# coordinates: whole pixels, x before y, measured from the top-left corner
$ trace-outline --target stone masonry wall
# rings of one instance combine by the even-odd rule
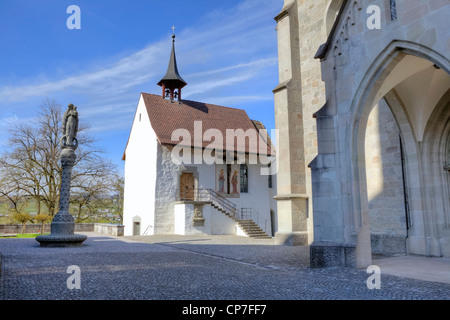
[[[379,104],[373,109],[369,117],[366,133],[366,140],[365,144],[366,160],[367,186],[369,206],[369,215],[372,251],[376,253],[406,253],[405,241],[406,235],[406,222],[404,190],[399,129],[391,112],[385,101],[381,100]]]
[[[371,229],[372,233],[396,234],[406,235],[406,225],[402,167],[401,160],[399,131],[391,112],[384,102],[373,110],[369,118],[368,127],[366,133],[366,159],[367,181],[369,204]]]
[[[302,117],[304,132],[304,150],[300,151],[304,153],[306,167],[317,155],[317,135],[316,122],[312,115],[326,103],[325,86],[321,78],[321,62],[313,58],[321,44],[325,42],[328,35],[326,28],[326,12],[331,0],[321,1],[298,1],[300,37],[301,82],[302,106],[303,113]],[[306,193],[312,198],[311,176],[309,168],[306,168]],[[308,229],[313,230],[312,219],[310,219]],[[312,214],[312,201],[308,201],[310,207],[308,211]]]

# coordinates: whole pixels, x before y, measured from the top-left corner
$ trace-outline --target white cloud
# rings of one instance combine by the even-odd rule
[[[268,94],[264,96],[260,95],[256,96],[255,95],[245,96],[235,96],[213,97],[206,97],[205,100],[209,103],[218,105],[225,106],[240,104],[251,101],[251,102],[260,101],[271,101],[273,100],[273,96],[272,94]]]
[[[149,80],[152,76],[151,70],[154,70],[157,62],[156,57],[160,56],[163,52],[163,46],[161,42],[150,46],[127,57],[122,59],[112,66],[102,66],[100,70],[89,71],[75,76],[71,76],[63,79],[41,83],[30,84],[25,86],[6,87],[0,88],[0,102],[5,101],[15,101],[24,100],[30,97],[36,96],[41,97],[50,96],[55,92],[65,91],[69,90],[81,94],[93,95],[91,94],[107,95],[120,93],[136,85]],[[147,69],[149,73],[144,73],[143,68]]]
[[[233,71],[240,69],[257,69],[273,65],[277,63],[277,58],[264,58],[266,59],[261,59],[247,63],[243,63],[235,65],[227,66],[223,68],[209,70],[201,72],[188,75],[188,77],[193,78],[203,78],[207,77],[212,76],[226,72]]]
[[[177,33],[176,44],[177,56],[180,72],[189,85],[183,91],[183,98],[198,98],[202,101],[225,105],[239,101],[269,101],[272,96],[271,91],[250,85],[264,79],[278,77],[273,72],[277,65],[275,23],[273,18],[279,11],[281,5],[272,0],[246,0],[239,5],[224,12],[216,11],[211,13],[202,20],[196,20],[194,25]],[[140,91],[152,91],[160,93],[156,84],[164,74],[169,58],[171,38],[149,44],[144,48],[112,63],[110,58],[103,64],[66,77],[50,79],[48,75],[40,75],[27,83],[0,87],[0,112],[12,109],[11,105],[17,106],[17,112],[20,118],[24,118],[31,101],[42,100],[46,97],[55,97],[58,101],[77,100],[87,102],[78,108],[89,120],[93,132],[98,132],[130,128]],[[244,93],[232,90],[248,87],[250,91]]]

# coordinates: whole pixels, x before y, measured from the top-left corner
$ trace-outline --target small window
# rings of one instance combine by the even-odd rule
[[[139,122],[141,122],[141,112],[139,115]]]
[[[248,193],[248,168],[246,164],[241,164],[240,167],[240,192],[243,193]]]

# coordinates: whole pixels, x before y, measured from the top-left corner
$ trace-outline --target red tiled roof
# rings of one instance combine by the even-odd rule
[[[178,129],[186,129],[189,133],[191,138],[190,145],[203,148],[208,147],[230,151],[236,151],[250,153],[258,153],[259,144],[260,140],[265,142],[261,149],[261,153],[271,155],[270,139],[260,139],[259,130],[265,129],[262,123],[257,121],[252,121],[244,110],[226,107],[194,101],[185,100],[172,102],[158,95],[142,93],[142,95],[152,127],[155,132],[160,143],[166,145],[181,145],[183,138],[176,136],[172,137],[173,132]],[[198,133],[199,138],[204,141],[195,142],[194,122],[201,121],[201,132],[203,137],[207,130],[212,129],[218,130],[222,134],[223,142],[221,145],[219,140],[216,145],[214,139],[210,140],[202,139]],[[241,139],[234,139],[234,145],[227,146],[226,140],[228,129],[228,133],[241,133]],[[256,144],[252,143],[249,138],[243,139],[246,132],[254,137]],[[200,128],[199,123],[197,123],[197,128]],[[210,132],[214,136],[214,132]]]

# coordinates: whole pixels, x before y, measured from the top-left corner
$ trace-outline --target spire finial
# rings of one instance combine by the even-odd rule
[[[173,31],[173,35],[172,36],[173,42],[175,42],[175,31],[176,27],[174,26],[171,27]]]

